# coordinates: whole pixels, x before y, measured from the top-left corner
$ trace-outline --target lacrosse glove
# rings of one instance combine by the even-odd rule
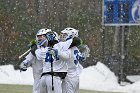
[[[26,71],[27,69],[27,63],[22,62],[20,65],[20,71]]]

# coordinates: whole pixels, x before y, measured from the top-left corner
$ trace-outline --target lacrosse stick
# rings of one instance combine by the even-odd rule
[[[28,49],[28,50],[18,57],[20,59],[32,50],[30,49]]]

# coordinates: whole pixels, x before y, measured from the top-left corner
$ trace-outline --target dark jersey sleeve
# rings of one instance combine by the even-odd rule
[[[36,48],[37,50],[37,45],[35,45],[31,47],[31,51],[32,55],[36,56],[35,53]]]

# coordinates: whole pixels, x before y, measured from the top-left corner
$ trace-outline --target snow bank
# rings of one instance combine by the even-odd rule
[[[129,76],[128,78],[136,82],[134,84],[130,84],[125,86],[120,86],[117,82],[117,78],[114,74],[114,73],[110,71],[110,69],[100,62],[98,62],[95,66],[91,66],[87,68],[84,69],[80,76],[80,89],[94,90],[103,91],[121,92],[130,93],[140,93],[140,76]],[[31,66],[26,72],[21,72],[18,70],[14,70],[14,67],[11,65],[7,65],[5,66],[0,66],[0,84],[17,84],[32,85],[33,83],[33,79],[32,70]]]
[[[3,84],[19,84],[32,85],[33,83],[33,81],[32,68],[30,68],[25,72],[20,72],[20,70],[14,70],[14,69],[13,65],[6,65],[4,66],[0,66],[0,83]]]

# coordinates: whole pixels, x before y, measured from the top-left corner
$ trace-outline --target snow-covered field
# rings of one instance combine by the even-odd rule
[[[124,86],[120,86],[117,82],[117,78],[114,74],[114,73],[109,70],[105,65],[99,62],[96,65],[85,68],[80,76],[80,89],[96,90],[103,91],[110,91],[130,93],[140,93],[140,76],[129,76],[128,78],[133,81],[135,81],[136,82],[132,84],[128,84]],[[31,67],[25,72],[21,72],[18,70],[14,70],[14,67],[11,65],[7,65],[3,66],[0,66],[0,84],[19,84],[32,85],[33,83],[32,69]]]

